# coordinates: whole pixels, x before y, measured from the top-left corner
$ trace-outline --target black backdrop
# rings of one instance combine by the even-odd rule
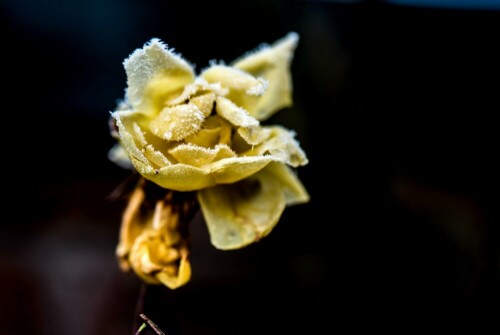
[[[312,198],[310,204],[289,208],[272,234],[254,246],[239,251],[221,252],[211,247],[200,216],[193,223],[193,280],[177,292],[150,287],[144,308],[167,334],[331,333],[345,327],[406,330],[438,323],[447,327],[461,327],[473,320],[478,326],[499,315],[500,284],[500,242],[498,200],[498,165],[499,55],[500,12],[393,6],[380,1],[346,3],[295,1],[249,1],[236,3],[147,1],[1,1],[3,109],[3,214],[0,226],[0,334],[130,334],[141,283],[133,276],[120,273],[113,257],[124,200],[110,201],[107,196],[130,174],[106,160],[107,151],[114,143],[108,132],[107,119],[127,85],[121,62],[131,52],[153,37],[159,37],[201,69],[212,59],[231,60],[263,42],[272,42],[293,30],[302,36],[292,67],[294,82],[294,106],[268,120],[295,129],[311,163],[298,171]]]

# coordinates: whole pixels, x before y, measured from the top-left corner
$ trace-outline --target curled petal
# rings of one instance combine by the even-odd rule
[[[241,248],[260,239],[268,234],[277,223],[286,205],[285,197],[280,180],[275,179],[272,173],[267,173],[265,168],[258,173],[237,183],[229,185],[220,185],[199,191],[198,198],[210,234],[211,242],[215,247],[224,250]]]
[[[227,89],[221,87],[220,83],[209,83],[204,79],[198,76],[193,83],[186,86],[181,94],[173,98],[166,101],[166,106],[172,106],[184,103],[193,97],[197,95],[203,94],[203,92],[208,92],[223,96],[227,94]]]
[[[236,60],[232,65],[236,68],[240,69],[256,77],[263,77],[269,84],[265,92],[259,97],[237,94],[230,94],[228,97],[247,110],[253,116],[259,120],[265,120],[277,111],[292,104],[292,83],[290,71],[290,67],[294,51],[297,45],[299,38],[298,34],[292,32],[271,46],[265,46]]]
[[[214,176],[210,175],[209,170],[193,166],[180,163],[167,166],[157,169],[153,168],[149,162],[145,163],[135,159],[132,157],[131,161],[139,173],[145,178],[155,183],[159,186],[168,189],[179,191],[192,191],[215,185],[215,181]]]
[[[255,157],[237,157],[222,159],[211,164],[211,171],[216,183],[219,184],[225,184],[237,182],[250,176],[259,171],[267,165],[274,159],[270,156],[257,156]]]
[[[280,185],[282,191],[285,197],[286,205],[292,205],[299,204],[308,202],[310,198],[308,193],[294,171],[284,164],[275,162],[271,162],[264,170],[264,171],[273,177]]]
[[[216,110],[219,115],[234,125],[241,127],[248,127],[257,126],[260,124],[256,119],[249,115],[247,111],[239,107],[232,102],[228,99],[223,97],[217,97],[216,102]]]
[[[157,117],[150,122],[149,127],[153,134],[163,139],[170,141],[179,141],[195,133],[201,129],[205,116],[196,105],[191,103],[169,107],[165,107]]]
[[[156,278],[162,283],[171,289],[175,289],[186,284],[190,280],[191,274],[191,266],[187,254],[181,258],[180,263],[178,267],[173,266],[164,268],[162,271],[156,274]]]
[[[127,93],[128,101],[137,109],[144,114],[151,115],[157,112],[154,107],[155,103],[173,93],[182,89],[188,84],[194,81],[194,73],[190,64],[167,48],[159,39],[153,39],[142,48],[135,50],[124,62],[124,66],[127,74],[128,86]]]
[[[190,102],[198,107],[205,117],[208,117],[212,112],[215,100],[215,94],[211,92],[205,94],[194,97],[190,100]]]
[[[270,137],[263,143],[246,152],[245,155],[254,156],[266,155],[267,154],[273,156],[275,160],[285,163],[294,167],[308,164],[308,160],[304,152],[300,147],[299,143],[294,139],[295,133],[279,126],[268,127],[271,131]]]
[[[151,145],[148,145],[144,147],[144,154],[150,163],[155,165],[156,167],[161,168],[165,166],[170,165],[171,163],[163,153],[157,150]]]
[[[130,126],[134,123],[131,120],[134,114],[132,111],[118,111],[111,114],[112,117],[114,118],[119,131],[121,142],[123,146],[128,153],[130,159],[131,158],[132,164],[134,161],[140,161],[144,163],[148,161],[141,150],[138,147],[135,141],[136,141],[133,135],[134,132],[129,130]]]
[[[224,87],[238,91],[241,93],[253,96],[259,96],[263,94],[267,87],[268,83],[261,78],[257,78],[237,68],[220,65],[213,65],[201,74],[201,77],[211,83],[219,83]]]
[[[185,138],[185,142],[196,145],[208,148],[213,147],[220,142],[219,141],[221,131],[219,127],[218,128],[202,129],[197,133],[192,135]]]
[[[241,138],[245,140],[247,144],[252,145],[257,145],[262,143],[268,139],[271,135],[272,131],[266,127],[238,127],[238,133],[241,137]]]
[[[227,145],[221,144],[217,145],[212,149],[191,144],[180,144],[168,152],[181,163],[196,166],[202,166],[212,162],[218,160],[225,158],[234,157],[237,155]]]
[[[131,159],[134,166],[143,177],[151,181],[164,188],[179,191],[193,191],[213,186],[217,184],[222,184],[233,183],[248,177],[257,172],[263,168],[272,161],[277,159],[269,155],[268,156],[250,157],[252,156],[224,158],[213,162],[202,167],[198,167],[191,165],[180,163],[167,166],[157,169],[153,168],[150,163],[144,163],[133,158]]]

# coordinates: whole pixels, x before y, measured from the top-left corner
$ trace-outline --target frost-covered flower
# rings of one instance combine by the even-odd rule
[[[292,103],[290,65],[298,39],[297,33],[291,33],[271,46],[263,46],[228,65],[213,63],[196,77],[192,66],[157,39],[153,39],[142,48],[135,51],[124,62],[128,80],[125,101],[111,114],[117,128],[115,135],[120,142],[110,151],[110,158],[120,165],[133,167],[146,179],[167,190],[186,192],[195,191],[210,234],[212,244],[219,249],[234,249],[243,247],[267,235],[278,221],[286,205],[308,202],[309,196],[296,175],[288,166],[296,167],[307,164],[307,158],[294,137],[294,133],[280,126],[263,126],[259,123]],[[125,269],[130,265],[141,277],[151,282],[159,281],[174,289],[189,280],[190,270],[185,238],[173,239],[168,236],[175,233],[177,228],[170,231],[165,227],[175,211],[169,210],[168,214],[156,213],[171,207],[167,199],[156,200],[155,208],[145,215],[139,210],[146,199],[143,182],[132,196],[123,221],[120,242],[117,252]]]

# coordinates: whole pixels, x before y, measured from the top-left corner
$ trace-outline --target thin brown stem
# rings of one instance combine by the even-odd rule
[[[144,314],[140,314],[140,318],[146,322],[151,329],[158,335],[165,335],[158,327],[158,326],[145,315]]]

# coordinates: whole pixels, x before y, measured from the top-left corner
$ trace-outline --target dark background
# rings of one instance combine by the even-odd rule
[[[499,53],[500,10],[402,6],[379,1],[277,1],[213,2],[85,0],[71,1],[1,0],[2,91],[2,218],[0,222],[0,334],[131,334],[141,283],[134,275],[120,273],[114,254],[124,199],[109,201],[109,196],[130,174],[107,160],[107,152],[114,142],[108,132],[108,117],[127,85],[122,60],[152,37],[159,37],[202,70],[211,59],[230,61],[263,42],[272,42],[293,30],[302,36],[293,62],[294,106],[274,116],[268,123],[279,123],[296,130],[311,163],[298,171],[312,198],[309,204],[288,208],[273,233],[257,244],[243,250],[224,252],[212,248],[200,216],[193,222],[192,281],[176,292],[159,287],[148,288],[144,309],[166,334],[249,334],[332,333],[342,329],[397,330],[404,333],[419,326],[429,330],[437,324],[448,330],[472,324],[477,330],[500,316],[499,139],[497,115],[500,110]]]

